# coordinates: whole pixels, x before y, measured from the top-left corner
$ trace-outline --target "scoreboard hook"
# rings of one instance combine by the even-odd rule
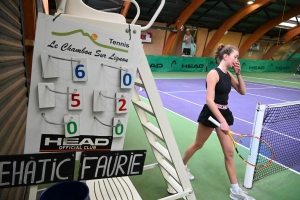
[[[112,125],[109,125],[102,122],[95,116],[94,115],[94,119],[96,119],[96,121],[97,121],[101,124],[105,126],[114,128],[119,126],[123,124],[121,122],[119,119],[117,125],[116,126]]]
[[[61,92],[50,89],[46,84],[45,88],[52,92],[60,94],[75,94],[77,91],[77,89],[74,89],[74,92],[71,93],[67,92]]]
[[[45,121],[50,124],[55,125],[65,125],[72,121],[73,117],[70,117],[69,121],[64,123],[57,123],[48,121],[45,116],[45,113],[43,113],[41,114]]]
[[[100,90],[99,94],[104,97],[110,99],[119,100],[120,99],[124,99],[125,98],[124,95],[121,95],[121,98],[110,97],[105,95],[101,93],[101,92]]]

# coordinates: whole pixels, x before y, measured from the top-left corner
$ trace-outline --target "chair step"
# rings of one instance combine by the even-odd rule
[[[181,186],[173,177],[169,176],[165,177],[164,177],[167,182],[172,186],[174,190],[178,192],[178,193],[183,192],[183,190]]]
[[[155,135],[155,136],[159,138],[163,141],[164,141],[164,139],[160,130],[160,129],[151,123],[149,122],[141,124],[149,131]]]
[[[159,153],[170,162],[172,163],[172,161],[169,153],[168,150],[159,143],[158,142],[154,142],[149,144]]]
[[[89,188],[89,199],[92,200],[105,200],[110,199],[113,197],[115,198],[113,199],[131,200],[142,200],[136,189],[129,178],[127,177],[116,177],[114,178],[98,179],[85,181],[87,182],[86,183]]]
[[[155,115],[151,106],[141,101],[133,101],[131,102],[135,105],[133,106],[136,106],[140,108],[149,114],[155,117]]]
[[[140,87],[144,88],[144,86],[141,80],[140,79],[136,79],[135,81],[135,85]]]
[[[177,182],[180,182],[177,174],[176,171],[173,166],[164,159],[165,160],[159,160],[158,162],[160,166],[164,168],[166,172],[170,174]]]

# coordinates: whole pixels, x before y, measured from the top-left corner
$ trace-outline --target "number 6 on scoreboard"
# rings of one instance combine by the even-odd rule
[[[86,58],[82,58],[82,57],[80,58],[71,58],[75,60],[73,61],[72,62],[72,68],[73,80],[74,82],[81,81],[86,81],[88,80],[87,67],[87,62]],[[79,61],[81,62],[76,62]]]
[[[126,93],[116,93],[116,112],[117,114],[128,113],[128,94]]]
[[[79,136],[80,134],[80,118],[78,114],[74,115],[68,114],[64,116],[65,128],[65,137],[72,137]]]

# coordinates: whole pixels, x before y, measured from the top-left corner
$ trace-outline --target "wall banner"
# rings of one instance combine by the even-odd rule
[[[217,66],[215,59],[210,57],[192,57],[170,56],[156,56],[148,55],[147,58],[152,71],[165,72],[179,71],[186,72],[205,72],[209,71]],[[260,60],[255,60],[239,59],[241,66],[242,72],[290,72],[291,61],[282,61]]]
[[[200,72],[204,72],[208,70],[207,59],[207,58],[184,57],[174,56],[147,56],[148,61],[151,69],[151,71],[167,72],[176,71],[181,71]]]

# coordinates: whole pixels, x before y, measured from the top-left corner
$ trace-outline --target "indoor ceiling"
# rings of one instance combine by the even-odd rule
[[[239,11],[243,7],[247,5],[247,0],[206,0],[188,19],[185,25],[188,26],[208,28],[209,30],[218,29],[225,21],[227,19]],[[252,33],[265,23],[275,17],[282,14],[284,10],[287,11],[297,5],[300,5],[300,0],[270,0],[270,2],[262,6],[243,18],[228,31],[240,32],[244,34],[250,34]],[[155,22],[167,23],[166,27],[171,27],[185,8],[190,4],[192,0],[166,0],[165,6]],[[83,2],[89,6],[98,10],[103,10],[120,13],[122,6],[122,0],[83,0]],[[136,0],[140,7],[140,15],[139,20],[149,21],[152,17],[161,2],[160,0]],[[271,38],[281,36],[287,32],[290,24],[283,24],[283,26],[274,27],[265,34]],[[136,13],[136,9],[134,5],[131,5],[128,13],[126,17],[129,19],[133,19]],[[286,21],[295,25],[299,25],[300,19],[294,17],[292,21]],[[49,0],[50,9],[54,4],[52,3],[56,0]]]

